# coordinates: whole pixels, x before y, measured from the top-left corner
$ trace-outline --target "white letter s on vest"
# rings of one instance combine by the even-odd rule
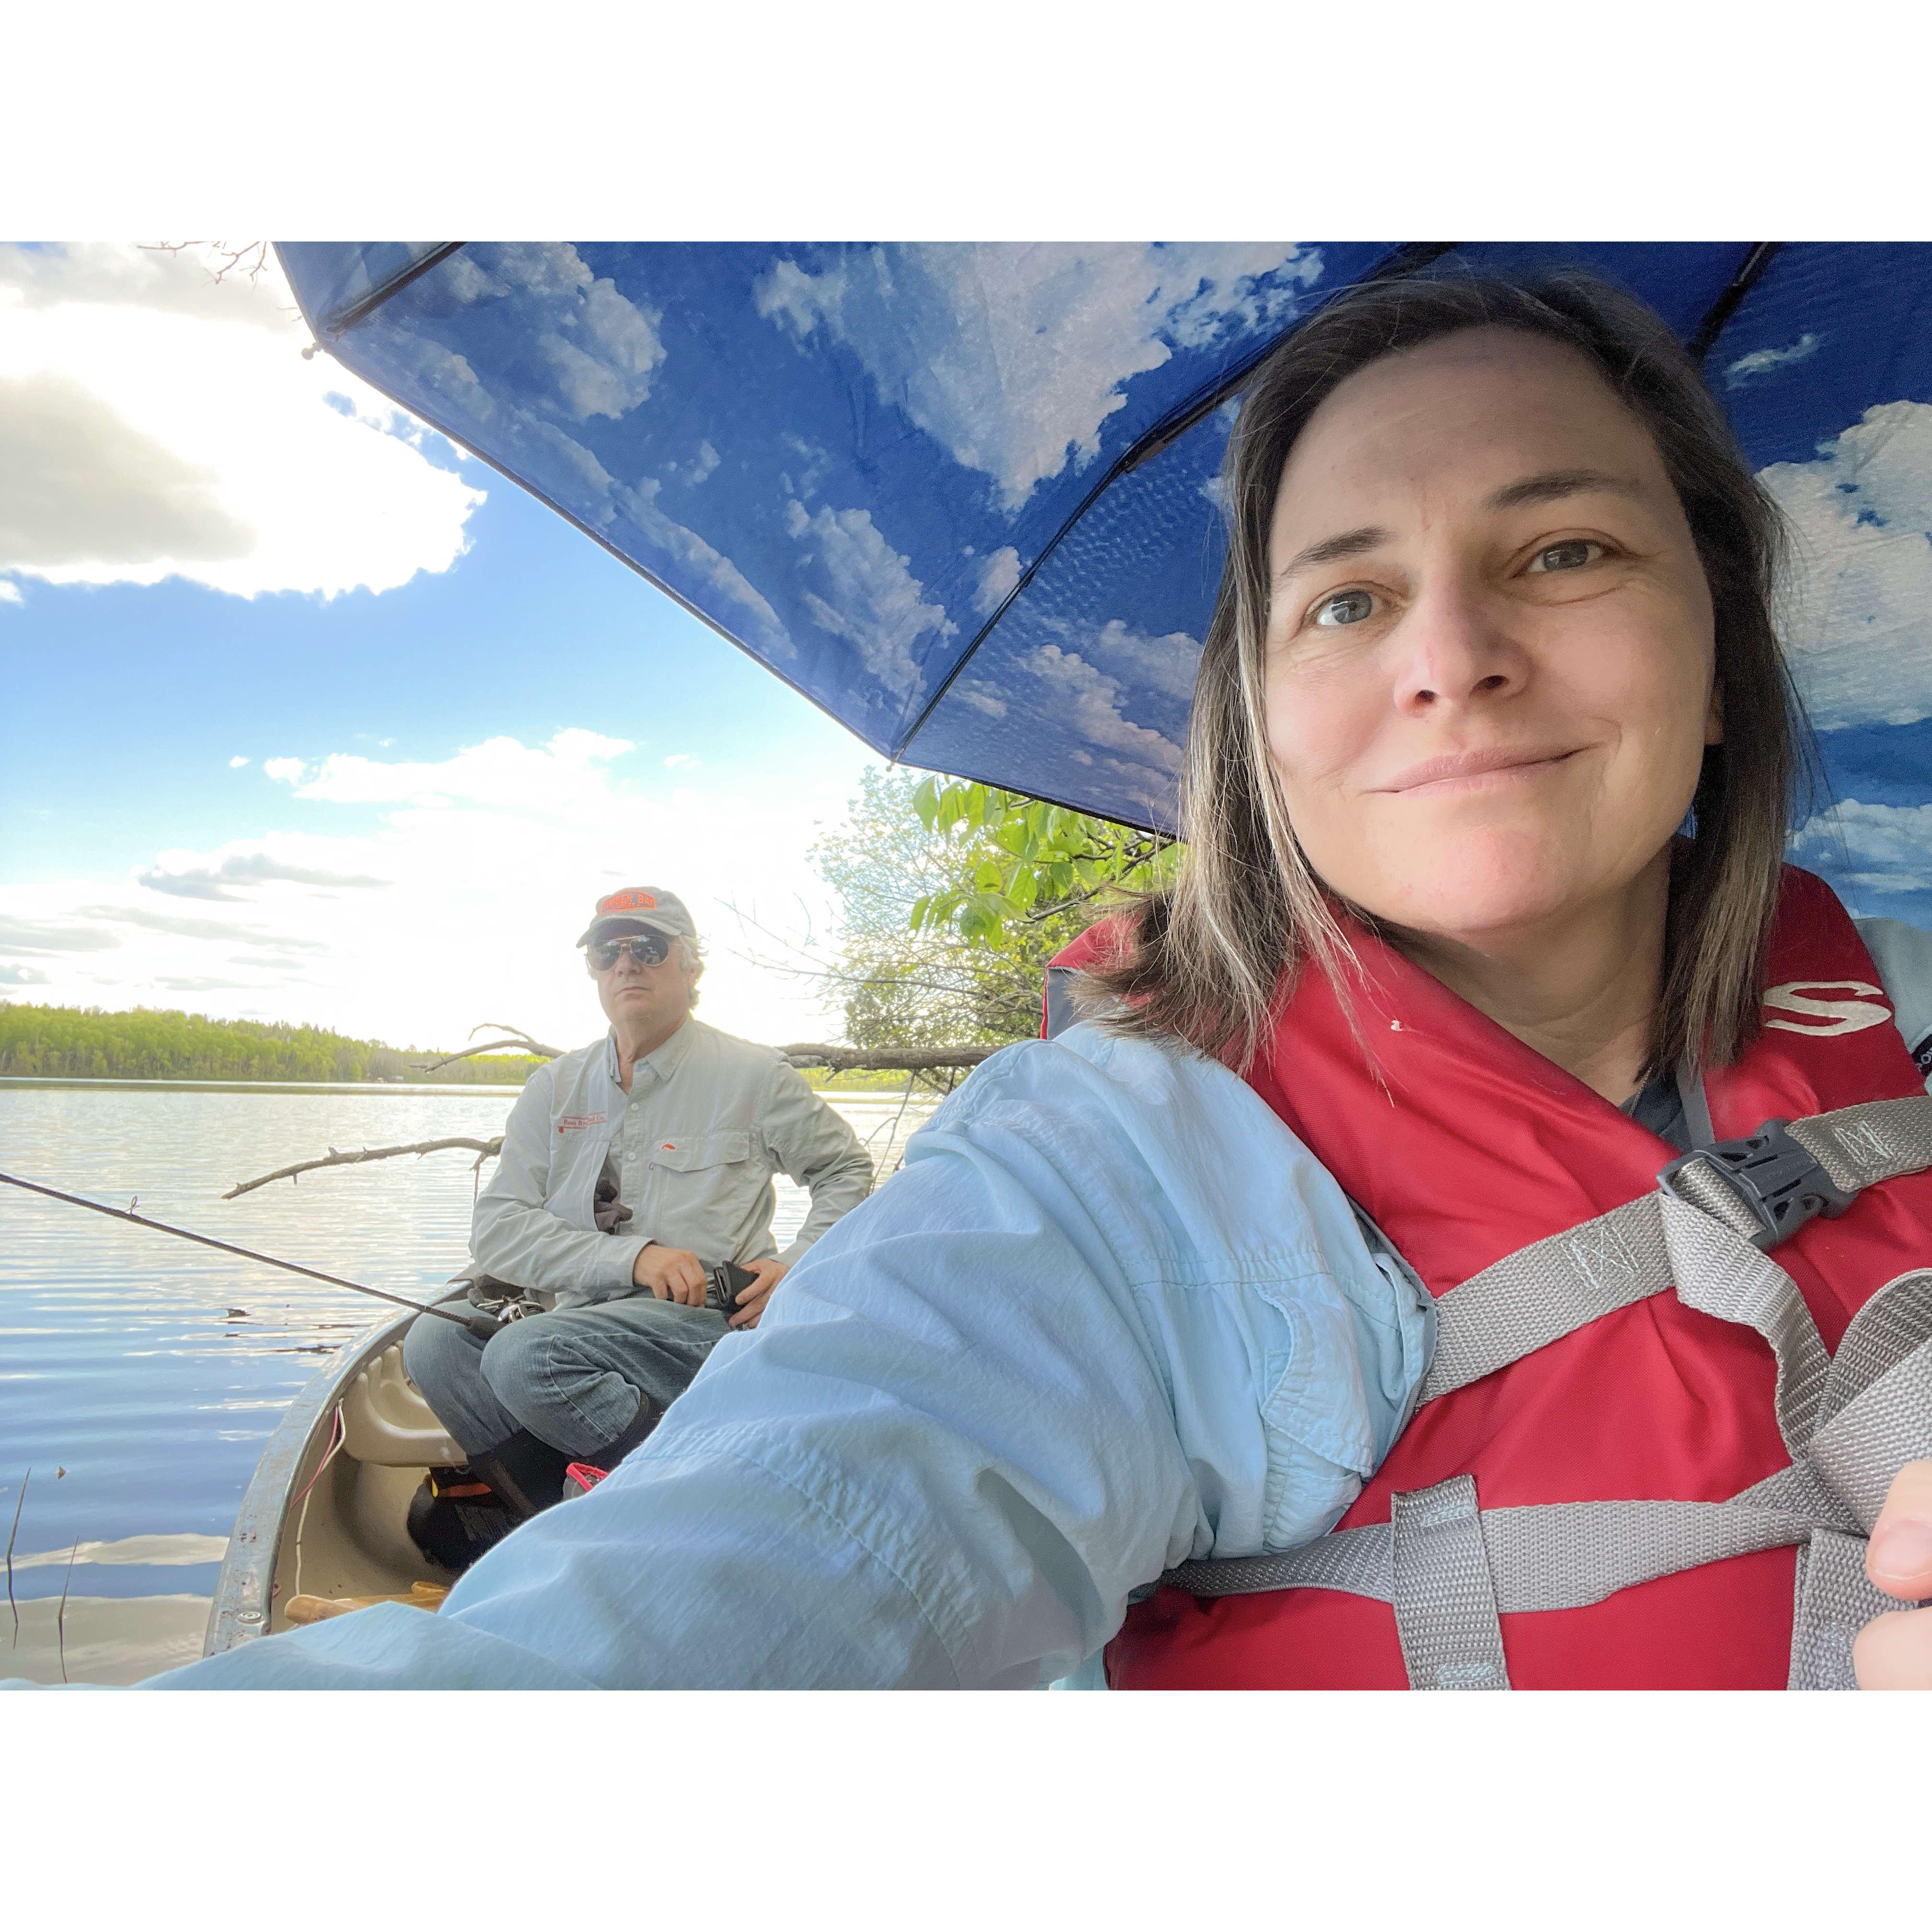
[[[1834,1036],[1852,1034],[1886,1023],[1893,1017],[1891,1008],[1882,1003],[1883,988],[1856,980],[1834,982],[1801,980],[1772,987],[1764,994],[1763,1006],[1788,1014],[1809,1016],[1804,1018],[1766,1017],[1766,1027],[1799,1034]],[[1825,999],[1813,996],[1819,992],[1850,993],[1859,997],[1850,999]]]

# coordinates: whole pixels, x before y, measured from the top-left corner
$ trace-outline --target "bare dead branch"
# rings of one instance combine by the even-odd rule
[[[293,1182],[302,1172],[412,1155],[419,1156],[453,1148],[472,1151],[477,1154],[476,1168],[500,1151],[503,1138],[500,1136],[488,1141],[470,1136],[452,1136],[394,1147],[364,1149],[345,1152],[331,1149],[326,1156],[301,1162],[236,1185],[220,1198],[227,1201],[285,1178]]]
[[[971,1069],[1000,1049],[994,1046],[960,1046],[906,1049],[872,1049],[820,1043],[796,1043],[778,1049],[793,1066],[824,1066],[836,1071],[860,1070],[922,1071],[943,1069]]]
[[[252,285],[266,271],[268,244],[266,241],[251,242],[236,248],[223,241],[191,241],[136,244],[144,251],[178,255],[185,250],[207,249],[218,260],[219,266],[210,268],[205,262],[202,266],[214,284],[219,285],[229,274],[243,273]]]
[[[426,1063],[411,1063],[412,1070],[427,1072],[436,1070],[470,1058],[505,1052],[548,1060],[561,1058],[564,1050],[536,1042],[524,1032],[502,1023],[485,1022],[471,1030],[471,1038],[486,1028],[492,1028],[507,1036],[473,1045],[454,1054]]]

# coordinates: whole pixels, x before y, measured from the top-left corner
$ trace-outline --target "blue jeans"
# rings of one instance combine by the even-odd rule
[[[409,1329],[404,1345],[406,1371],[449,1434],[470,1455],[488,1453],[521,1429],[575,1457],[589,1457],[622,1434],[635,1419],[640,1397],[662,1409],[688,1386],[711,1349],[728,1330],[725,1317],[715,1310],[662,1301],[645,1292],[602,1304],[530,1316],[505,1326],[486,1342],[456,1323],[421,1317]]]

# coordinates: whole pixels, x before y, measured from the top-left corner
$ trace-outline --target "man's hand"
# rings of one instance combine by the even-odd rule
[[[1866,1567],[1871,1582],[1886,1594],[1910,1602],[1932,1597],[1932,1460],[1908,1463],[1894,1480],[1868,1547]],[[1853,1655],[1856,1677],[1862,1689],[1932,1689],[1932,1608],[1887,1612],[1868,1624],[1855,1641]]]
[[[772,1292],[788,1270],[788,1264],[774,1258],[767,1258],[744,1264],[756,1279],[738,1293],[736,1310],[729,1316],[730,1325],[735,1328],[756,1327]]]
[[[635,1285],[648,1288],[656,1298],[701,1308],[706,1302],[707,1284],[704,1268],[697,1256],[689,1251],[650,1243],[640,1251],[634,1263],[632,1277]]]

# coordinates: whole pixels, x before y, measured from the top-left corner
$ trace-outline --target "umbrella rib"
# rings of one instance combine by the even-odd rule
[[[408,399],[345,356],[333,341],[324,349],[376,392],[444,437],[465,455],[488,466],[555,514],[730,646],[736,649],[869,748],[894,759],[896,754],[883,742],[872,738],[778,666],[762,656],[746,642],[532,481],[516,474],[508,465],[474,446],[419,399]]]
[[[466,245],[464,242],[441,243],[349,306],[326,318],[318,334],[326,333],[332,340],[367,318],[404,288],[444,262]]]
[[[1103,495],[1118,482],[1157,455],[1210,414],[1244,384],[1253,371],[1304,319],[1298,316],[1288,326],[1223,375],[1204,394],[1190,400],[1142,435],[1114,462],[1036,556],[891,747],[890,757],[898,763],[964,670],[1053,554]],[[1414,274],[1459,246],[1457,242],[1411,243],[1396,248],[1372,273],[1345,285],[1350,288]]]
[[[1735,277],[1701,320],[1687,346],[1690,355],[1700,365],[1744,297],[1762,277],[1784,244],[1761,242],[1750,245]]]

